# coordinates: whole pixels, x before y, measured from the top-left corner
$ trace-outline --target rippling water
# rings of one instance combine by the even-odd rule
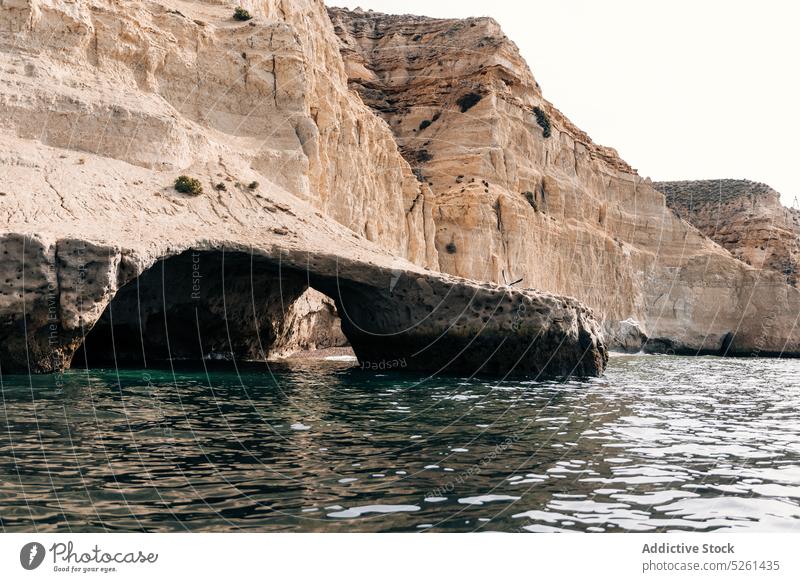
[[[503,382],[449,378],[431,380],[403,375],[371,375],[332,361],[233,371],[71,371],[57,387],[58,377],[3,376],[0,424],[0,524],[5,531],[214,531],[600,531],[741,530],[800,531],[800,361],[643,356],[614,358],[604,379],[569,383]]]

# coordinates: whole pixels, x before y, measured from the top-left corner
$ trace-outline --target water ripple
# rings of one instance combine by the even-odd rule
[[[585,382],[547,383],[446,378],[427,380],[406,375],[368,375],[340,362],[304,362],[294,366],[211,371],[77,371],[66,374],[59,389],[53,377],[3,377],[0,436],[0,524],[4,531],[586,531],[700,531],[723,530],[797,531],[800,527],[800,361],[669,357],[614,357],[606,377]]]

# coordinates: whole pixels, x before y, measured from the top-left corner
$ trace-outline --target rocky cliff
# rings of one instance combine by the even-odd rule
[[[436,249],[442,271],[472,278],[502,282],[522,279],[521,285],[574,296],[600,313],[612,344],[632,351],[643,345],[647,350],[689,353],[800,354],[800,332],[793,320],[800,307],[800,295],[781,275],[745,264],[673,213],[648,179],[643,179],[611,149],[596,144],[547,101],[517,49],[492,19],[445,20],[330,8],[329,13],[339,37],[350,85],[391,129],[400,150],[421,184],[431,190]]]
[[[658,182],[653,185],[666,195],[667,204],[681,216],[707,236],[731,252],[733,256],[759,269],[767,269],[782,275],[789,284],[797,287],[800,275],[800,210],[783,207],[780,198],[780,194],[766,184],[743,180],[720,179],[713,180]]]
[[[666,207],[665,198],[609,148],[596,144],[547,101],[514,45],[491,19],[444,20],[327,9],[318,0],[242,0],[252,19],[233,19],[233,5],[221,0],[0,0],[0,207],[4,286],[0,295],[0,366],[5,370],[56,371],[81,358],[88,364],[117,356],[134,364],[188,357],[264,359],[290,349],[340,341],[327,297],[335,303],[342,330],[362,361],[407,359],[408,369],[465,373],[596,374],[605,366],[606,342],[630,350],[744,354],[800,354],[800,333],[791,315],[800,311],[800,292],[780,274],[743,263]],[[179,174],[191,177],[188,193],[174,189]]]
[[[335,301],[343,332],[362,361],[404,361],[408,370],[562,375],[602,373],[608,355],[593,312],[573,299],[440,274],[431,190],[417,179],[386,124],[350,90],[333,27],[322,3],[314,0],[269,0],[240,2],[253,18],[237,21],[231,4],[222,1],[92,0],[0,0],[0,246],[3,287],[0,293],[0,371],[57,371],[76,363],[114,362],[141,365],[187,358],[263,359],[286,346],[316,339],[286,337],[317,325],[296,325],[297,310],[318,311],[306,294],[309,287]],[[187,176],[184,193],[175,188],[178,175]]]
[[[422,189],[398,152],[389,130],[358,100],[351,97],[333,31],[321,3],[310,0],[264,0],[240,2],[256,17],[244,23],[231,18],[233,7],[229,2],[135,1],[3,0],[0,21],[4,62],[0,106],[2,128],[24,139],[33,139],[47,146],[85,152],[159,171],[180,170],[203,164],[214,164],[229,151],[267,181],[262,184],[291,192],[355,232],[397,254],[427,267],[437,264],[432,242],[426,242],[426,208]],[[230,177],[221,168],[208,179]],[[59,221],[71,218],[67,212],[51,218]]]

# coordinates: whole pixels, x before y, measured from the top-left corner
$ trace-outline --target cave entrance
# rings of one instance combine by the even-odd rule
[[[227,361],[263,361],[276,354],[287,355],[295,351],[347,345],[333,301],[308,287],[306,272],[283,268],[266,258],[246,253],[222,251],[190,251],[159,261],[118,291],[72,358],[72,367],[107,367],[112,366],[156,368],[174,361],[199,362],[204,360]]]

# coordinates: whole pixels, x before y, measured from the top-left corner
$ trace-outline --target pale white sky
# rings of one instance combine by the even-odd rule
[[[721,1],[707,0],[656,2],[628,0],[515,0],[327,0],[330,5],[441,17],[491,16],[499,22],[508,36],[518,45],[548,99],[597,142],[614,148],[643,175],[658,180],[718,178],[746,178],[767,183],[782,193],[785,205],[800,200],[800,3],[779,0]]]

